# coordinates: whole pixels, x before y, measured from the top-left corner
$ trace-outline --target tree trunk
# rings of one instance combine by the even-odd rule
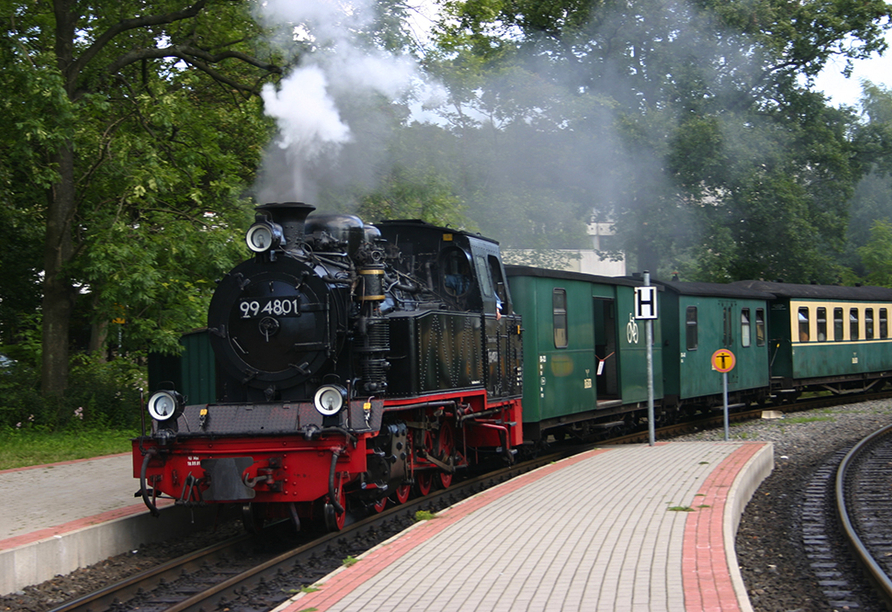
[[[72,225],[75,214],[74,150],[72,142],[66,142],[54,156],[53,160],[59,175],[58,180],[48,195],[44,257],[44,271],[42,313],[42,357],[41,390],[44,395],[61,395],[67,387],[69,367],[69,326],[75,293],[66,269],[72,257]],[[57,65],[66,82],[66,92],[70,100],[74,98],[76,74],[74,70],[74,34],[77,17],[73,0],[53,0],[55,20],[55,49]]]
[[[56,156],[59,174],[59,181],[50,192],[47,213],[44,258],[44,293],[42,305],[43,318],[42,325],[42,365],[41,390],[44,395],[58,395],[63,393],[67,387],[69,362],[69,325],[75,292],[65,268],[72,256],[72,226],[75,210],[74,175],[74,154],[70,145],[65,145]]]

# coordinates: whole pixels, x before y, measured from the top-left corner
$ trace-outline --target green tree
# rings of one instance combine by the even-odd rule
[[[281,73],[280,58],[266,45],[250,13],[254,3],[226,0],[120,2],[57,0],[41,3],[6,0],[0,5],[6,35],[2,46],[8,133],[2,136],[3,205],[15,215],[29,215],[34,223],[42,222],[42,391],[47,394],[63,393],[67,385],[71,331],[78,302],[89,299],[96,312],[94,324],[120,317],[134,332],[134,337],[171,345],[163,311],[185,305],[202,293],[202,287],[189,285],[184,269],[202,260],[219,267],[227,242],[186,228],[224,228],[243,219],[238,203],[243,186],[253,173],[271,127],[261,119],[259,103],[254,96],[263,82]]]
[[[866,279],[869,284],[879,286],[892,287],[892,223],[886,220],[878,220],[872,226],[870,232],[870,238],[866,245],[857,249],[867,271]]]
[[[471,0],[446,3],[451,17],[441,25],[436,68],[452,86],[454,112],[446,117],[458,128],[486,130],[502,140],[510,129],[531,128],[528,150],[541,176],[554,159],[564,171],[549,173],[550,183],[561,186],[560,198],[612,218],[632,265],[665,273],[682,263],[713,278],[785,278],[791,281],[836,280],[835,254],[841,250],[849,197],[865,168],[862,144],[854,139],[856,119],[851,112],[829,108],[824,99],[800,85],[800,79],[814,77],[834,54],[857,59],[884,48],[883,25],[890,15],[890,5],[881,0],[853,4],[847,0],[784,1],[646,0],[639,2],[561,0],[545,3],[528,0]],[[546,206],[554,200],[528,188],[527,174],[519,184]],[[528,211],[522,207],[502,216],[524,218]],[[512,72],[525,74],[523,79],[510,79]],[[690,263],[704,256],[703,266]],[[561,146],[539,146],[548,140]]]

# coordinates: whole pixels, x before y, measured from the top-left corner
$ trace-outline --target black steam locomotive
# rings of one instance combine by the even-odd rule
[[[146,503],[154,511],[158,495],[171,496],[183,504],[240,503],[249,529],[271,518],[290,516],[296,521],[320,518],[332,529],[343,527],[347,500],[383,509],[388,500],[404,503],[413,487],[423,495],[436,483],[448,486],[455,472],[483,455],[498,453],[510,460],[521,441],[521,319],[513,311],[497,243],[476,235],[415,221],[393,221],[371,226],[350,215],[310,215],[314,207],[298,202],[261,205],[245,239],[254,256],[234,268],[219,284],[210,304],[207,329],[217,364],[217,402],[187,406],[175,388],[162,389],[148,400],[153,430],[133,441],[134,468]]]

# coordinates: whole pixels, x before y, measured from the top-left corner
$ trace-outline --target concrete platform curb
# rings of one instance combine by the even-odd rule
[[[727,563],[733,587],[736,594],[742,612],[754,612],[740,571],[734,544],[741,517],[747,504],[759,486],[773,471],[774,463],[774,448],[772,444],[767,444],[748,460],[737,476],[728,494],[728,502],[726,506],[723,521],[724,541],[728,544],[725,548]]]
[[[0,595],[5,595],[42,582],[61,574],[66,574],[119,554],[138,549],[140,545],[186,535],[211,526],[218,520],[216,508],[188,508],[171,506],[162,508],[158,518],[152,517],[142,503],[118,511],[122,516],[111,518],[102,515],[71,523],[72,530],[65,529],[66,525],[53,529],[55,533],[44,538],[0,551]],[[14,542],[14,537],[3,542]]]

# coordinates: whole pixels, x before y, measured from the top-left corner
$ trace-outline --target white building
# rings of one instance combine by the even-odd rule
[[[607,258],[601,259],[602,249],[610,248],[607,243],[613,236],[610,223],[594,223],[587,224],[587,233],[592,239],[592,248],[579,250],[563,249],[546,252],[542,252],[529,249],[503,249],[503,255],[505,263],[527,265],[613,277],[626,275],[626,266],[624,257],[617,261]]]

